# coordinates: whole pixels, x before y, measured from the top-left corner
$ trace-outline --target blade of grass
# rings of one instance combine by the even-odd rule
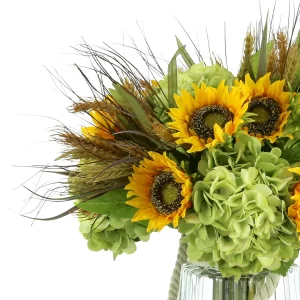
[[[262,35],[261,45],[260,49],[260,53],[258,65],[257,77],[256,80],[257,80],[266,74],[267,70],[267,42],[268,24],[268,15],[267,17]]]
[[[178,49],[172,58],[168,66],[168,96],[169,108],[176,107],[176,106],[173,95],[175,94],[173,93],[177,93],[177,64],[176,60],[177,56],[181,54],[185,49],[185,46],[182,46],[182,47]]]
[[[187,49],[184,49],[181,54],[182,57],[184,61],[188,68],[189,68],[193,65],[195,64],[193,60],[189,54],[186,50]],[[176,36],[176,40],[178,48],[179,49],[183,47],[183,45],[180,40]]]

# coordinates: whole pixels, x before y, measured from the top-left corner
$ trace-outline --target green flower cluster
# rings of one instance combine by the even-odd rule
[[[179,231],[187,236],[182,241],[188,243],[188,251],[189,259],[193,261],[206,261],[212,266],[217,266],[224,277],[234,276],[238,279],[241,275],[258,273],[265,269],[272,271],[280,270],[285,263],[293,260],[297,257],[300,244],[296,234],[295,226],[285,214],[287,202],[290,197],[288,183],[293,179],[293,175],[287,170],[289,166],[288,162],[280,157],[282,151],[278,148],[274,148],[269,152],[261,152],[261,146],[257,139],[244,135],[240,135],[233,149],[226,149],[226,154],[220,149],[209,150],[199,165],[204,178],[196,183],[193,190],[194,213],[189,214],[179,225]]]
[[[288,121],[285,127],[285,134],[294,134],[295,132],[300,131],[300,94],[298,93],[292,100],[290,106],[291,113],[290,113]]]
[[[225,80],[225,84],[230,86],[233,84],[234,78],[233,74],[225,68],[224,68],[217,64],[210,66],[205,66],[204,62],[200,62],[200,63],[192,65],[188,70],[184,71],[178,70],[177,74],[178,78],[177,82],[178,94],[180,95],[183,89],[194,95],[193,84],[194,84],[200,87],[203,81],[207,85],[212,87],[217,88],[219,84],[222,80]],[[158,94],[159,97],[168,97],[168,76],[164,76],[164,79],[159,81],[160,90]]]
[[[233,84],[234,78],[233,74],[225,68],[224,68],[217,64],[210,66],[205,66],[203,62],[191,66],[189,70],[182,72],[178,73],[178,85],[179,93],[183,88],[192,94],[194,93],[192,86],[192,84],[196,84],[199,88],[203,82],[208,86],[212,87],[217,88],[221,81],[225,79],[225,84],[230,86]]]
[[[80,227],[79,229],[83,236],[88,242],[88,248],[93,251],[108,250],[112,251],[114,258],[123,253],[131,254],[135,252],[136,248],[136,241],[148,241],[150,236],[145,227],[138,223],[131,222],[130,219],[120,218],[112,217],[114,216],[100,215],[102,216],[88,217],[83,216],[79,218],[80,223]]]

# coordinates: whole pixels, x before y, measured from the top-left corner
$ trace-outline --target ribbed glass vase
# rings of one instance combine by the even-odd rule
[[[263,272],[256,275],[252,275],[242,276],[237,282],[232,278],[223,278],[219,271],[215,268],[196,265],[192,263],[187,263],[182,266],[181,273],[178,300],[300,300],[300,269],[298,265],[293,265],[285,277],[270,277],[268,272]],[[275,289],[274,293],[271,291]]]

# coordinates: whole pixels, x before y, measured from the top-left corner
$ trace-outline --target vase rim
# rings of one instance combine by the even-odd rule
[[[184,265],[192,268],[194,265],[195,270],[193,270],[199,272],[203,275],[201,276],[212,276],[215,278],[224,278],[217,267],[213,267],[209,265],[206,263],[189,261],[184,264]],[[251,278],[264,277],[271,273],[270,272],[269,270],[264,270],[264,271],[254,274],[249,274],[241,275],[240,279],[247,278]],[[232,277],[228,277],[228,279],[233,278],[233,275]]]

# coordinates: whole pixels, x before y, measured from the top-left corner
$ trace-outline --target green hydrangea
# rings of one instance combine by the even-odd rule
[[[98,251],[103,250],[107,251],[109,250],[113,252],[114,258],[118,255],[125,253],[130,254],[135,252],[136,248],[136,241],[148,241],[150,236],[146,229],[146,227],[138,223],[131,222],[130,219],[118,218],[112,216],[102,215],[103,216],[87,217],[83,216],[79,217],[80,225],[79,229],[83,236],[87,241],[88,248],[93,251]]]
[[[237,134],[237,141],[232,148],[225,146],[225,148],[212,149],[205,152],[198,164],[198,171],[202,176],[206,176],[213,169],[218,166],[223,166],[230,170],[232,170],[233,174],[240,174],[244,168],[255,167],[260,175],[261,180],[269,186],[275,194],[283,197],[290,196],[288,192],[288,183],[293,177],[292,173],[289,172],[290,165],[288,161],[281,157],[282,153],[281,149],[276,147],[272,148],[269,152],[263,152],[261,149],[262,145],[258,139],[245,134]],[[249,183],[251,178],[249,178]]]
[[[187,91],[194,95],[193,84],[194,84],[200,87],[203,81],[207,85],[217,88],[219,84],[222,80],[225,80],[226,84],[230,86],[233,84],[234,78],[233,74],[225,68],[224,68],[217,64],[210,66],[205,66],[203,61],[199,63],[192,65],[188,70],[184,71],[178,71],[178,81],[177,79],[178,94],[181,94],[181,90],[185,89]],[[159,85],[164,95],[168,97],[168,85],[167,76],[165,76],[164,79],[159,81]]]
[[[237,279],[243,274],[257,273],[265,269],[276,270],[281,267],[281,263],[295,259],[298,255],[298,250],[300,246],[296,233],[295,226],[285,215],[286,207],[285,201],[281,199],[280,195],[275,193],[256,167],[243,168],[239,174],[235,174],[223,166],[218,166],[209,171],[203,180],[196,183],[193,192],[194,213],[187,216],[179,226],[179,231],[185,234],[184,242],[188,242],[188,251],[189,259],[193,261],[205,261],[213,266],[217,266],[225,278],[234,275]],[[276,186],[279,191],[284,188]]]
[[[261,152],[261,144],[256,138],[245,135],[239,135],[233,147],[225,146],[226,149],[212,149],[207,151],[200,161],[198,166],[199,180],[194,184],[192,201],[194,212],[189,214],[179,225],[179,231],[187,236],[182,241],[188,243],[188,251],[189,259],[193,261],[206,261],[212,266],[217,266],[224,277],[234,276],[238,279],[241,275],[258,273],[265,269],[275,271],[282,268],[285,263],[292,261],[297,257],[300,246],[300,242],[297,237],[295,224],[290,221],[286,214],[290,199],[289,185],[293,179],[293,175],[288,171],[289,163],[281,157],[281,152],[280,148],[274,148],[269,152]]]

